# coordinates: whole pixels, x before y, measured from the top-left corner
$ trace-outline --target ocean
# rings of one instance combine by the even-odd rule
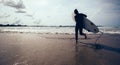
[[[75,31],[74,27],[68,27],[70,26],[66,27],[68,26],[64,27],[58,27],[60,26],[50,27],[51,26],[44,27],[30,26],[26,27],[28,26],[24,27],[19,26],[17,27],[0,27],[0,32],[2,33],[6,32],[7,34],[7,32],[12,33],[30,33],[43,34],[74,34],[75,32]],[[98,27],[101,32],[111,34],[120,34],[120,27]],[[94,34],[85,30],[83,31],[88,34]]]

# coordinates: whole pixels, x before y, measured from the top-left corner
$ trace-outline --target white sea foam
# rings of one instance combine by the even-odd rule
[[[22,33],[54,33],[52,34],[56,33],[54,34],[58,33],[56,34],[63,33],[74,34],[75,33],[74,30],[75,32],[74,27],[0,27],[0,32],[9,32],[13,33],[11,32]],[[99,27],[100,31],[104,32],[102,33],[116,34],[120,34],[120,28],[110,27]],[[93,34],[91,32],[87,32],[85,29],[84,32],[88,34]]]

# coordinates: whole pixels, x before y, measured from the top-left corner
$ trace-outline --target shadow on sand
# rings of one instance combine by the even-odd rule
[[[107,65],[110,65],[112,63],[113,64],[114,64],[113,60],[111,63],[110,61],[110,59],[108,64],[107,64],[108,60],[109,59],[103,58],[100,59],[97,57],[101,56],[99,57],[104,57],[104,55],[102,56],[98,54],[95,53],[97,52],[93,53],[95,52],[90,50],[92,49],[96,51],[104,49],[104,50],[114,52],[120,54],[120,48],[115,48],[105,45],[100,44],[96,43],[98,44],[91,43],[87,43],[79,42],[79,43],[75,45],[75,56],[76,64],[74,65],[100,65],[102,64],[100,63],[104,61],[105,63],[101,63]],[[117,63],[119,64],[119,60]],[[110,57],[109,55],[108,57]]]
[[[84,46],[95,49],[96,50],[101,50],[102,49],[114,52],[119,53],[120,53],[120,48],[116,48],[105,45],[98,43],[97,44],[93,43],[89,43],[79,42],[80,45]]]

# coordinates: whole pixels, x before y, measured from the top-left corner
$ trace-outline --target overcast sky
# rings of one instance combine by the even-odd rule
[[[0,0],[0,24],[19,24],[36,25],[75,25],[75,23],[72,17],[73,11],[77,8],[81,14],[82,13],[83,13],[87,15],[89,19],[97,25],[120,25],[120,0]]]

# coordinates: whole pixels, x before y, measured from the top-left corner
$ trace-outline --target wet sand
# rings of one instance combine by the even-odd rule
[[[97,45],[100,47],[96,48],[94,47],[95,45],[95,41],[99,34],[93,35],[94,34],[89,34],[88,37],[88,39],[83,39],[83,37],[81,36],[79,36],[79,41],[77,45],[76,46],[74,35],[72,34],[41,34],[23,33],[0,33],[0,65],[120,65],[120,35],[118,34],[103,34],[103,36],[97,41]]]

